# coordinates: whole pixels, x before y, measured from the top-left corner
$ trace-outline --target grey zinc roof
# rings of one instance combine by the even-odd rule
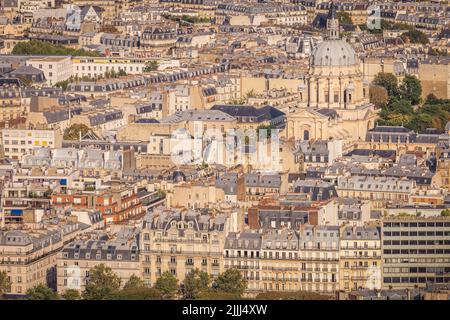
[[[375,226],[360,226],[354,227],[348,226],[341,230],[341,239],[346,240],[380,240],[381,235],[380,228]]]
[[[246,230],[240,233],[230,232],[226,238],[224,248],[227,249],[241,249],[256,250],[260,250],[262,241],[260,234],[256,232],[248,230]]]
[[[246,187],[268,187],[279,188],[281,185],[281,176],[276,174],[267,175],[252,173],[248,173],[246,174],[245,175],[245,183]]]
[[[103,240],[86,240],[88,241],[78,240],[74,241],[65,246],[62,251],[64,259],[75,259],[98,260],[110,260],[133,261],[138,261],[138,246],[136,240],[128,241],[124,239],[117,238],[117,239],[107,241]],[[74,257],[77,253],[78,258]]]
[[[179,111],[174,114],[167,117],[161,119],[160,123],[176,123],[184,121],[209,121],[207,120],[216,121],[223,121],[227,122],[236,120],[233,117],[221,111],[217,110],[186,110],[184,111]]]
[[[144,228],[160,230],[166,232],[172,228],[171,221],[179,222],[181,221],[192,222],[193,229],[197,231],[205,230],[210,231],[224,231],[227,217],[223,214],[212,216],[208,214],[202,214],[198,211],[194,211],[190,210],[186,212],[176,209],[160,209],[162,208],[149,213],[144,217]],[[184,230],[174,226],[179,233],[184,233]]]

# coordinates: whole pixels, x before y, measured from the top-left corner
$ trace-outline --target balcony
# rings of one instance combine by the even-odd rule
[[[364,280],[368,280],[369,278],[369,276],[367,275],[363,276],[352,276],[351,279],[353,281]]]
[[[192,261],[186,261],[185,264],[187,266],[193,266],[194,264],[194,262]]]
[[[363,270],[369,268],[368,266],[352,266],[349,268],[353,269],[358,270]]]

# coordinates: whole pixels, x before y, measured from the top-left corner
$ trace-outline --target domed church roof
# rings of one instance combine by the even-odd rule
[[[335,39],[331,40],[326,40],[320,44],[315,50],[312,55],[312,66],[351,66],[357,64],[357,59],[356,54],[353,48],[346,41],[339,39]]]
[[[339,32],[339,21],[337,17],[335,2],[331,2],[327,19],[327,28],[329,32],[328,38],[317,47],[312,54],[311,65],[314,66],[333,66],[337,67],[342,66],[352,66],[357,64],[358,60],[354,49],[344,40],[340,39]]]

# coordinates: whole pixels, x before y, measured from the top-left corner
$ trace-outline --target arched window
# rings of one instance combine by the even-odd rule
[[[309,140],[310,134],[309,136],[309,131],[308,130],[304,130],[303,135],[303,139],[305,140]]]

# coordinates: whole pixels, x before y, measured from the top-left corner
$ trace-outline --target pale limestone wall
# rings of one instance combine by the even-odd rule
[[[419,64],[419,79],[422,85],[422,97],[425,98],[431,93],[435,95],[436,97],[444,99],[450,99],[450,64],[445,65],[441,64]]]

